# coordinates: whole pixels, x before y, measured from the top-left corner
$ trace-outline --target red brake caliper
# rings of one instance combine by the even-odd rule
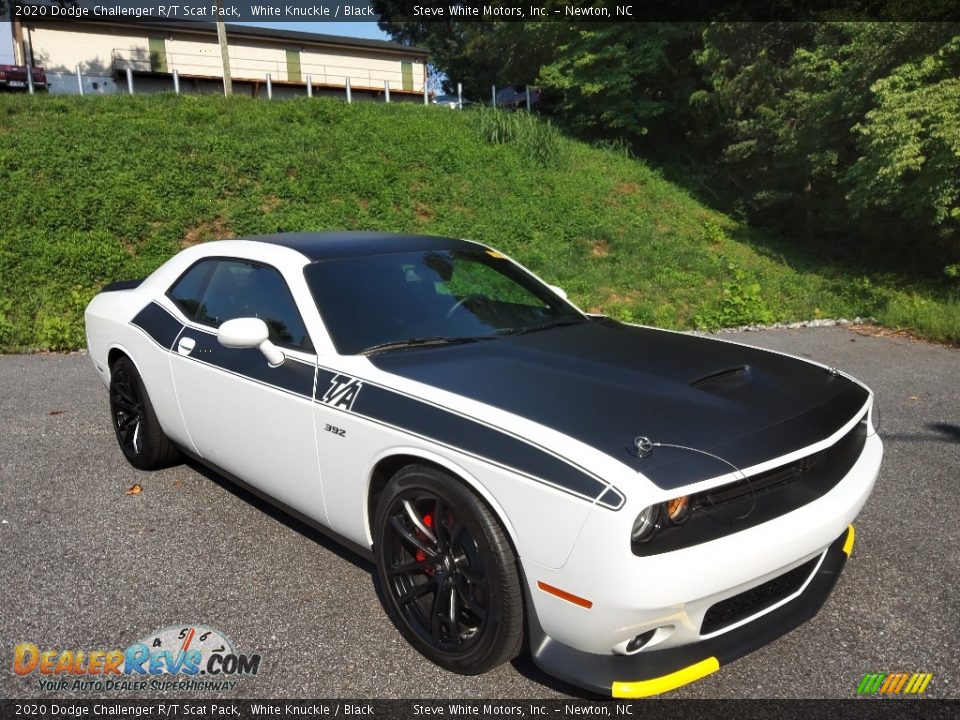
[[[418,548],[415,553],[416,562],[424,562],[427,558],[426,552]],[[433,529],[433,520],[432,515],[426,514],[423,519],[424,525],[429,528]],[[428,539],[425,534],[418,530],[417,534],[421,540],[426,540]],[[429,575],[433,575],[433,569],[431,565],[425,569],[425,573]]]

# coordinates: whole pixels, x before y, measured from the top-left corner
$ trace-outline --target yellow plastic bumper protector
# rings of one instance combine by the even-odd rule
[[[700,679],[718,670],[720,666],[719,661],[714,657],[709,657],[697,663],[664,676],[648,680],[632,682],[614,682],[611,687],[612,697],[617,698],[639,698],[657,695],[677,688]]]
[[[854,527],[851,523],[848,528],[848,534],[843,547],[843,552],[849,557],[851,553],[854,545],[855,536],[855,532]]]

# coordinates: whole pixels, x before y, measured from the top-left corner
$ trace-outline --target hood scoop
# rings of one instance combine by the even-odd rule
[[[718,391],[722,389],[722,386],[730,384],[739,384],[750,376],[751,369],[749,365],[741,365],[714,372],[696,379],[690,382],[690,386],[707,391]]]

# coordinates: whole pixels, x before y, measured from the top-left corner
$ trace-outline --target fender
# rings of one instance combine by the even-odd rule
[[[373,471],[377,464],[388,458],[402,455],[420,458],[449,472],[473,491],[485,502],[501,523],[518,557],[533,560],[544,566],[558,568],[565,564],[595,504],[557,491],[555,498],[556,505],[548,520],[541,504],[531,502],[531,493],[540,493],[539,487],[527,478],[516,476],[504,469],[490,466],[489,472],[501,485],[499,489],[493,484],[480,482],[479,478],[488,467],[482,460],[473,459],[462,463],[424,448],[404,445],[394,446],[378,455],[367,467],[365,501],[369,507]],[[371,542],[372,532],[369,514],[364,517],[367,542]],[[513,493],[503,491],[508,485],[519,489]],[[547,534],[552,539],[546,545],[542,540]],[[511,502],[504,502],[496,498],[507,498]]]
[[[364,496],[365,503],[369,503],[372,482],[375,468],[383,461],[392,457],[403,456],[417,457],[445,469],[481,497],[504,527],[515,549],[517,545],[517,533],[506,512],[482,483],[471,473],[458,464],[441,455],[418,447],[406,446],[396,446],[386,449],[374,456],[365,471],[366,481]],[[365,535],[371,548],[373,546],[372,531],[370,525],[369,512],[365,516]]]
[[[177,427],[171,427],[168,416],[162,412],[156,412],[157,418],[164,433],[180,446],[184,446],[199,458],[199,454],[187,429],[180,405],[174,389],[169,366],[170,359],[166,356],[165,361],[168,375],[169,391],[172,395],[175,404],[179,422]],[[144,385],[150,398],[154,399],[161,396],[156,387],[150,387],[149,374],[145,374],[141,366],[127,346],[118,342],[113,342],[108,348],[105,360],[106,365],[103,374],[104,383],[109,388],[112,372],[108,361],[110,354],[116,351],[122,353],[134,366]]]

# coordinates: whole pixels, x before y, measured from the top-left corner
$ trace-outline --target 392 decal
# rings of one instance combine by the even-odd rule
[[[325,431],[329,432],[341,437],[345,437],[346,431],[345,429],[334,426],[330,424],[325,424]]]

